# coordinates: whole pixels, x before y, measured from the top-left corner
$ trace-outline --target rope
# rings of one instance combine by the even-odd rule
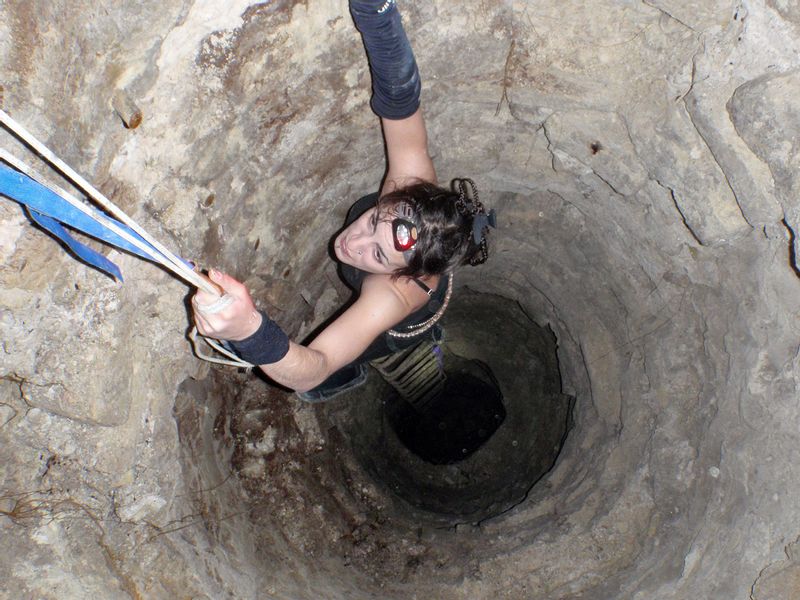
[[[181,279],[197,288],[217,296],[221,295],[218,287],[193,269],[150,235],[137,223],[51,151],[5,112],[0,109],[0,122],[63,175],[131,230],[140,236],[141,240],[131,235],[102,213],[93,209],[71,194],[57,186],[46,182],[43,177],[5,150],[0,147],[0,159],[61,198],[70,205],[129,243],[155,262],[163,266]],[[198,331],[193,326],[188,336],[197,357],[210,362],[243,368],[250,368],[254,367],[225,348],[216,340],[202,336],[203,340],[215,350],[231,360],[221,359],[203,353],[197,343]],[[225,302],[224,295],[215,304],[222,306]]]
[[[151,236],[132,219],[39,141],[6,113],[0,109],[0,122],[32,148],[43,158],[107,211],[139,235],[163,256],[152,259],[167,268],[188,283],[207,292],[219,295],[219,290],[211,283],[187,266],[184,262]],[[76,208],[95,219],[95,215],[84,204],[68,194],[54,190],[36,178],[32,177],[59,195]],[[108,224],[99,219],[95,220],[108,227]],[[10,156],[4,151],[3,161]],[[140,243],[130,241],[139,247]]]
[[[0,147],[0,159],[60,197],[72,206],[88,217],[114,233],[139,250],[153,261],[163,265],[160,255],[153,252],[153,247],[144,243],[120,227],[114,222],[98,211],[93,210],[87,205],[68,192],[57,186],[48,182],[38,173]]]
[[[239,368],[252,369],[255,365],[243,360],[236,355],[225,348],[215,339],[199,335],[196,327],[192,327],[188,335],[190,341],[192,345],[195,355],[205,361]],[[229,359],[221,359],[204,353],[197,341],[198,336],[217,352],[229,358]]]

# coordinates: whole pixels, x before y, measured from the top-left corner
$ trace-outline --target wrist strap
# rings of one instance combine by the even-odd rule
[[[262,317],[261,325],[257,331],[247,338],[239,341],[227,341],[230,346],[240,358],[255,365],[271,364],[280,360],[289,352],[289,338],[278,325],[268,317],[265,311],[259,311]]]

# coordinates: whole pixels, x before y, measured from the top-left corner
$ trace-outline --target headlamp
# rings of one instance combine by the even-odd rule
[[[395,249],[401,252],[405,252],[411,250],[417,242],[417,227],[413,222],[400,218],[395,218],[392,222]]]
[[[410,259],[411,254],[418,238],[418,226],[417,226],[413,207],[408,202],[401,202],[395,206],[394,211],[396,216],[392,221],[392,227],[394,246],[396,250],[403,253],[406,261]]]

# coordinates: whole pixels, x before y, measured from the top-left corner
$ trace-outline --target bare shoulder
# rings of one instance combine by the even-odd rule
[[[407,315],[417,310],[426,304],[429,299],[428,295],[417,282],[408,277],[393,278],[389,275],[373,274],[366,277],[363,282],[361,294],[379,302],[400,303],[404,308]],[[439,282],[440,276],[420,278],[422,282],[431,289],[436,289]]]

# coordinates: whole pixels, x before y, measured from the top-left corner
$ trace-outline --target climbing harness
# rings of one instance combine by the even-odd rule
[[[20,203],[33,221],[65,243],[80,259],[100,269],[121,281],[123,277],[118,267],[104,256],[72,237],[61,224],[161,265],[186,282],[209,293],[225,298],[220,289],[194,269],[190,263],[173,254],[87,181],[65,163],[6,113],[0,109],[0,123],[15,136],[31,148],[48,163],[116,219],[112,218],[55,185],[49,184],[36,172],[0,147],[0,160],[11,167],[0,164],[0,194]],[[241,360],[215,340],[201,336],[212,348],[229,359],[221,359],[202,353],[197,342],[198,333],[194,327],[189,335],[196,356],[206,361],[251,369],[251,364]]]

